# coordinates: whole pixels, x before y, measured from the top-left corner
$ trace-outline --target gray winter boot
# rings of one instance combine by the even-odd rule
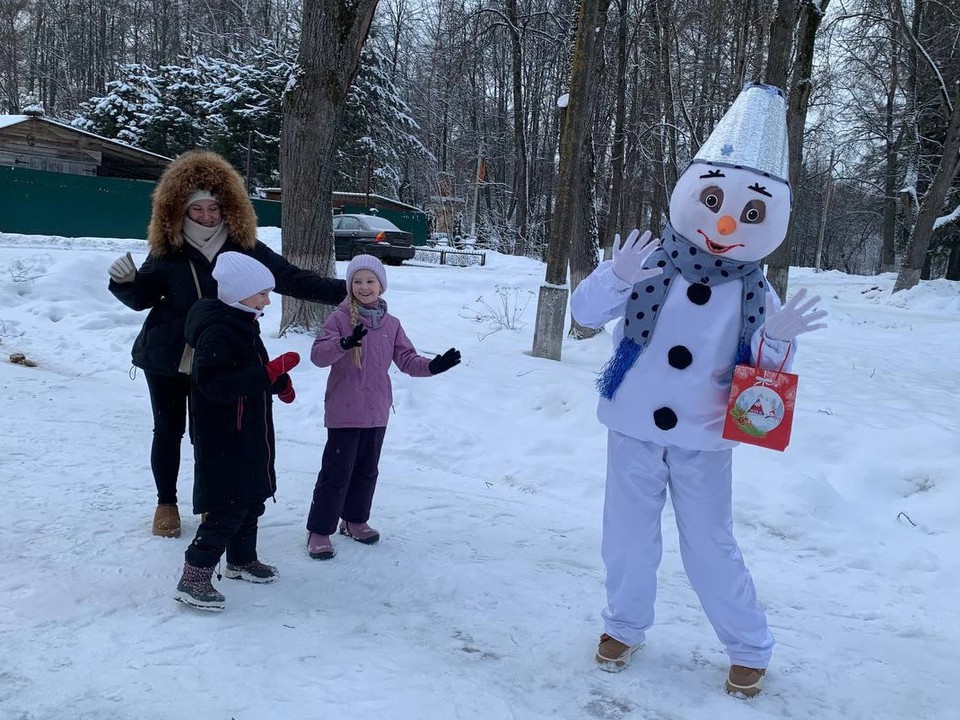
[[[366,522],[358,523],[353,523],[342,519],[339,530],[340,534],[353,538],[356,541],[365,544],[374,544],[378,542],[380,538],[380,534],[377,530],[369,526]]]
[[[258,560],[254,560],[250,562],[242,565],[236,565],[227,563],[224,576],[230,579],[239,579],[254,583],[263,584],[272,583],[279,579],[279,572],[276,567],[267,565]]]
[[[223,610],[225,606],[225,597],[213,587],[211,580],[214,568],[201,568],[185,563],[182,576],[177,586],[174,599],[180,602],[202,610],[218,612]]]

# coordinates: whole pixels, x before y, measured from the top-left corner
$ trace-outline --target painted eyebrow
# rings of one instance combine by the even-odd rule
[[[705,174],[700,176],[699,179],[705,179],[723,177],[727,177],[719,170],[710,170]]]
[[[755,184],[748,187],[748,189],[755,191],[767,197],[772,197],[772,195],[768,192],[764,186],[760,186],[759,183],[755,183]]]

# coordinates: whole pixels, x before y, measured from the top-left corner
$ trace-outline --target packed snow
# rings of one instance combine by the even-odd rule
[[[530,356],[542,263],[490,253],[485,267],[409,266],[388,269],[387,301],[420,351],[431,356],[455,345],[463,352],[463,365],[432,379],[393,374],[395,397],[371,522],[384,536],[379,546],[364,546],[337,536],[338,556],[327,563],[308,558],[305,519],[324,444],[322,400],[327,372],[309,364],[310,335],[277,336],[281,305],[276,295],[261,325],[270,354],[296,349],[306,360],[293,372],[297,401],[276,406],[279,489],[260,525],[260,558],[281,568],[281,582],[265,586],[219,580],[228,608],[216,615],[176,604],[171,597],[199,519],[190,514],[191,450],[184,440],[180,488],[183,538],[166,540],[149,534],[155,495],[149,464],[152,414],[143,375],[131,370],[129,349],[146,315],[125,308],[107,291],[107,265],[127,250],[142,262],[142,241],[0,235],[0,459],[4,496],[0,513],[0,720],[223,718],[251,720],[339,717],[425,720],[644,719],[671,720],[956,718],[960,701],[960,477],[960,382],[955,366],[960,345],[960,282],[934,281],[892,296],[894,276],[862,277],[794,268],[790,286],[822,294],[831,327],[803,337],[795,368],[801,379],[792,442],[785,454],[744,445],[735,451],[735,519],[737,535],[778,642],[763,695],[749,701],[724,694],[727,659],[683,574],[670,504],[665,513],[657,624],[627,670],[614,676],[597,670],[593,661],[604,597],[599,548],[606,434],[595,418],[595,376],[611,352],[610,334],[564,343],[562,363]],[[279,230],[265,228],[261,238],[279,250]],[[11,353],[23,353],[36,367],[7,362]],[[520,320],[514,329],[500,327],[495,315]]]

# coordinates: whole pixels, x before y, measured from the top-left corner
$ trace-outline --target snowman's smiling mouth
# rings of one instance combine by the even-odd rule
[[[698,229],[697,231],[705,240],[708,251],[712,253],[712,254],[721,255],[737,247],[745,247],[743,243],[738,243],[730,245],[722,245],[711,240],[702,230]]]

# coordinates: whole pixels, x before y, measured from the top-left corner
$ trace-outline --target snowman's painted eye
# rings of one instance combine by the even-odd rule
[[[755,199],[749,201],[744,207],[740,217],[740,222],[750,224],[760,224],[765,218],[766,210],[764,201]]]
[[[700,195],[700,201],[709,209],[714,213],[718,212],[723,202],[724,192],[719,186],[709,186],[702,191]]]

